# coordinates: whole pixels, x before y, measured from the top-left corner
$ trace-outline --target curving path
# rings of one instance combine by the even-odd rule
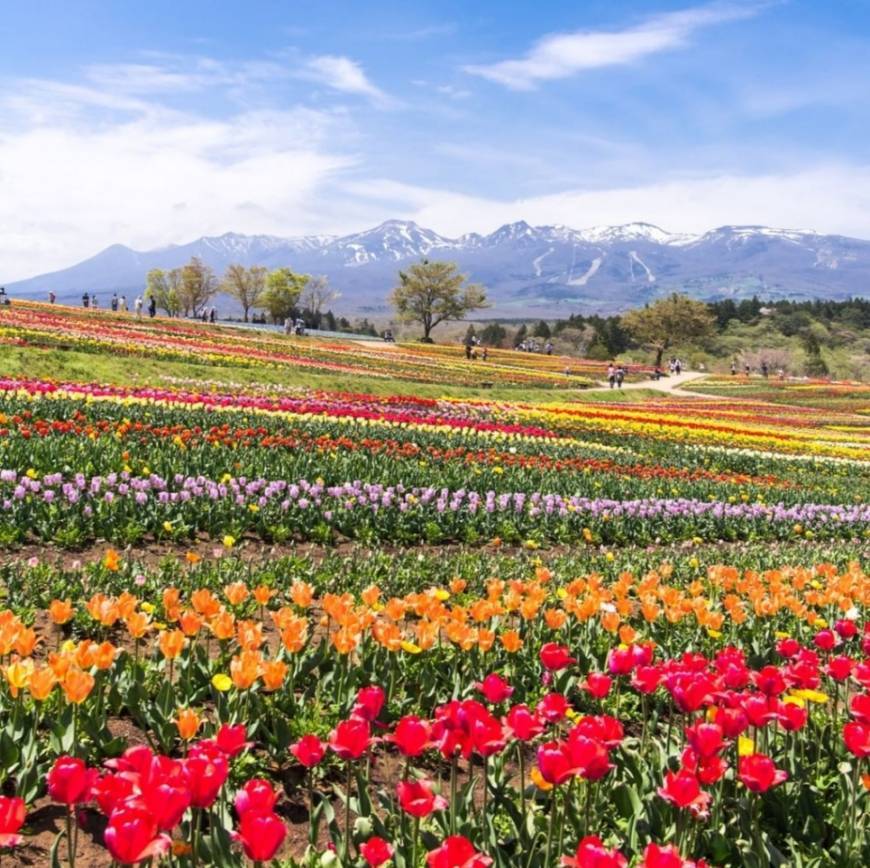
[[[705,378],[708,374],[695,371],[691,371],[676,375],[666,376],[659,380],[646,379],[638,382],[624,383],[622,391],[642,389],[661,392],[680,397],[705,397],[712,398],[717,396],[706,396],[701,393],[685,391],[680,388],[683,384]],[[610,390],[609,384],[605,381],[598,386],[583,390],[584,392]]]

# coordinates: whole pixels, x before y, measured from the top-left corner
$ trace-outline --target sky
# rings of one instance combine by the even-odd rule
[[[0,281],[6,282],[67,266],[118,242],[142,250],[231,231],[285,236],[351,233],[391,218],[408,219],[446,235],[490,231],[515,220],[577,227],[645,221],[674,232],[701,232],[725,224],[760,224],[870,237],[870,0],[713,0],[709,2],[414,0],[399,2],[311,0],[150,0],[146,4],[93,0],[42,0],[6,5],[0,26]]]

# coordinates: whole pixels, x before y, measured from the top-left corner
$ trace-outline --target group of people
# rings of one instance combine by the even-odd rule
[[[770,374],[770,367],[767,361],[763,360],[758,369],[764,379],[768,379]],[[736,375],[738,370],[737,361],[732,359],[730,368],[732,376]],[[751,375],[752,369],[749,363],[744,364],[744,374],[747,378]],[[777,377],[781,380],[785,379],[785,369],[780,366],[777,370]]]
[[[155,318],[157,310],[156,299],[152,295],[146,300],[141,296],[136,296],[133,305],[133,309],[137,318],[141,318],[145,309],[150,318]],[[128,313],[128,305],[126,296],[114,293],[110,302],[111,311],[117,313]],[[86,309],[99,309],[99,302],[96,294],[84,292],[82,296],[82,306]],[[54,291],[48,293],[49,304],[53,304],[57,301]],[[205,313],[202,318],[205,322]]]
[[[475,360],[479,358],[486,362],[488,358],[488,348],[482,344],[478,337],[472,336],[465,342],[465,354],[467,360]]]
[[[518,344],[517,343],[516,350],[524,352],[531,352],[536,353],[541,351],[548,355],[552,355],[554,348],[552,342],[547,340],[543,347],[533,338],[525,339]]]
[[[607,378],[611,389],[616,388],[621,389],[627,373],[627,367],[622,364],[618,365],[618,366],[611,362],[608,366],[607,371]]]
[[[300,317],[298,318],[287,317],[284,321],[283,328],[284,333],[288,335],[294,334],[298,336],[305,336],[305,323],[304,319]]]
[[[7,306],[11,304],[9,297],[6,292],[5,287],[0,286],[0,305]]]
[[[681,374],[684,367],[683,361],[676,357],[671,357],[669,361],[669,371],[670,375],[675,375],[679,376]]]

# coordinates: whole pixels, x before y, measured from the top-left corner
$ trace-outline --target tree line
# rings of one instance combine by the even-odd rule
[[[252,310],[261,310],[272,322],[280,323],[303,312],[320,317],[325,309],[339,297],[339,293],[331,287],[326,277],[298,274],[286,266],[270,270],[262,266],[247,266],[231,264],[220,279],[213,269],[196,256],[186,264],[170,270],[154,269],[147,273],[145,295],[169,316],[200,317],[220,291],[234,298],[242,308],[244,322],[249,322]]]

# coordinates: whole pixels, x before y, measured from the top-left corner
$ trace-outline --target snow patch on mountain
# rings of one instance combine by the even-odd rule
[[[570,286],[585,286],[589,281],[598,271],[604,259],[603,255],[594,259],[584,274],[575,278],[571,276],[565,283]]]
[[[555,252],[555,247],[550,247],[547,251],[534,259],[533,259],[532,263],[536,277],[541,277],[542,273],[541,262],[548,256]]]
[[[631,273],[632,279],[634,279],[634,264],[637,264],[645,272],[647,281],[650,283],[654,283],[656,279],[655,276],[650,269],[639,256],[636,251],[632,250],[629,254]]]

